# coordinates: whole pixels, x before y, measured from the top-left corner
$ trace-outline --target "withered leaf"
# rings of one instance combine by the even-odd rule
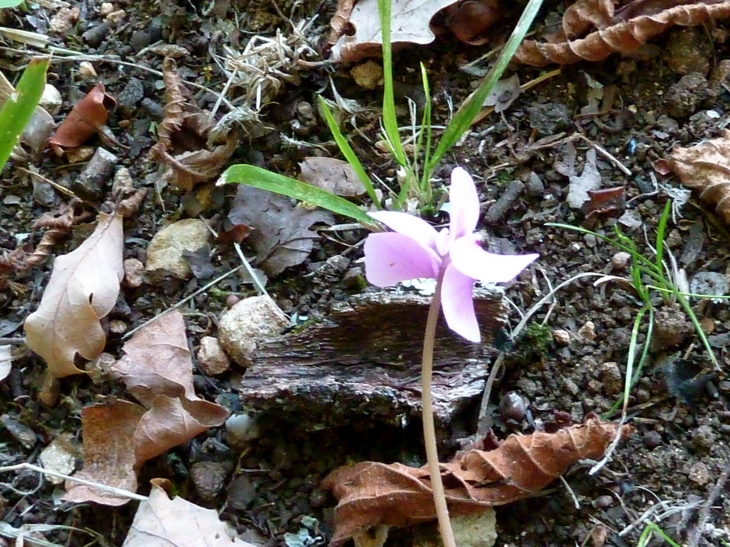
[[[562,474],[572,464],[583,458],[599,459],[617,434],[618,424],[602,423],[596,416],[589,416],[584,424],[574,426],[551,433],[535,433],[531,435],[512,435],[496,448],[490,451],[470,450],[455,457],[451,462],[441,465],[446,497],[451,515],[467,515],[481,512],[487,507],[506,504],[537,493]],[[390,465],[374,462],[363,462],[354,466],[337,469],[325,478],[322,487],[332,490],[339,502],[335,512],[335,532],[330,545],[341,545],[350,538],[376,526],[407,526],[436,518],[428,470],[425,466],[417,469],[396,463]],[[626,436],[632,431],[626,425],[623,430]]]
[[[670,169],[677,174],[684,185],[698,193],[700,198],[710,204],[715,205],[716,212],[726,223],[730,223],[730,131],[725,130],[721,137],[704,141],[694,146],[686,148],[678,147],[671,154],[668,164]]]
[[[108,117],[108,110],[116,105],[116,100],[105,92],[104,85],[100,83],[95,86],[73,109],[60,125],[54,135],[49,139],[49,143],[58,155],[63,155],[63,149],[78,147],[95,134],[106,124]]]
[[[100,322],[111,310],[116,302],[123,273],[123,231],[121,214],[112,216],[100,214],[98,224],[91,236],[74,251],[56,259],[50,281],[44,292],[39,308],[25,320],[26,344],[48,363],[49,373],[58,378],[83,372],[73,364],[76,353],[88,360],[96,358],[104,349],[106,338]]]
[[[348,162],[334,158],[324,157],[307,157],[300,164],[301,173],[300,177],[302,181],[339,196],[350,197],[362,196],[366,193],[366,189],[353,168]]]
[[[152,483],[152,488],[148,500],[141,503],[122,547],[198,547],[203,545],[207,547],[257,547],[249,543],[229,536],[226,526],[220,519],[216,511],[200,507],[179,497],[171,499],[160,485],[163,482],[156,478]]]
[[[730,16],[730,2],[703,2],[677,5],[651,1],[631,1],[623,8],[614,12],[614,2],[607,0],[579,0],[565,11],[562,34],[548,44],[530,40],[524,40],[515,54],[515,58],[526,64],[540,67],[551,63],[570,64],[582,60],[599,61],[616,52],[627,53],[636,50],[650,39],[674,25],[689,26],[698,25],[709,19],[722,19]]]
[[[261,268],[269,275],[277,275],[286,268],[302,263],[313,249],[313,241],[319,237],[311,228],[315,223],[334,224],[334,216],[326,211],[293,206],[290,199],[273,193],[239,184],[233,207],[228,217],[233,224],[246,224],[254,229],[247,240],[253,245],[261,262]]]

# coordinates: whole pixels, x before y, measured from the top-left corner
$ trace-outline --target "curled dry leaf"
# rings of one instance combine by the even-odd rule
[[[55,260],[52,275],[43,295],[39,308],[25,320],[26,344],[46,361],[49,373],[56,378],[82,373],[73,363],[77,354],[88,360],[96,358],[104,349],[106,338],[100,320],[110,312],[116,302],[123,273],[123,231],[121,215],[111,215],[100,214],[98,224],[91,236],[74,251]]]
[[[527,65],[544,66],[551,63],[568,64],[584,60],[596,61],[604,59],[614,52],[627,53],[637,49],[649,40],[674,25],[689,26],[698,25],[709,19],[721,19],[730,16],[730,2],[724,1],[717,2],[709,1],[682,5],[668,4],[660,0],[636,0],[615,11],[614,3],[609,0],[579,0],[565,11],[562,33],[552,38],[551,43],[528,40],[522,42],[514,57]]]
[[[602,423],[596,416],[589,416],[584,424],[570,427],[551,434],[538,432],[531,435],[512,435],[496,448],[488,451],[470,450],[457,456],[450,463],[440,465],[449,509],[452,515],[468,515],[480,512],[487,507],[506,504],[536,494],[561,475],[572,464],[583,458],[599,459],[617,434],[618,424]],[[375,462],[363,462],[351,467],[338,468],[325,479],[322,487],[332,490],[339,502],[335,512],[336,529],[330,545],[338,546],[373,527],[384,526],[405,526],[436,519],[428,470],[424,468],[412,468],[397,463],[389,465]],[[630,434],[632,428],[624,426],[624,435]]]
[[[682,183],[689,188],[696,191],[701,199],[715,206],[716,212],[725,222],[730,224],[730,131],[724,131],[722,136],[718,138],[704,141],[697,145],[686,148],[678,147],[671,154],[668,165],[671,170],[678,175]]]
[[[108,110],[116,105],[116,100],[105,92],[104,85],[100,83],[95,86],[74,108],[58,128],[54,135],[49,139],[49,143],[53,149],[59,156],[63,155],[64,148],[75,148],[81,145],[100,130],[106,124],[108,117]]]
[[[157,319],[142,329],[123,346],[124,356],[112,366],[111,371],[124,381],[129,391],[142,405],[121,401],[112,401],[84,409],[82,416],[85,461],[83,475],[85,479],[134,491],[136,487],[136,474],[144,462],[188,441],[209,428],[221,425],[228,418],[228,412],[221,406],[198,398],[194,391],[192,376],[193,366],[187,342],[183,316],[176,310]],[[65,499],[76,502],[90,501],[110,505],[125,503],[127,499],[96,489],[70,482]]]
[[[216,511],[200,507],[179,497],[171,499],[160,485],[162,481],[155,479],[152,483],[152,488],[148,500],[140,504],[122,547],[197,547],[201,546],[212,547],[257,547],[249,543],[230,536],[225,524],[220,520]]]
[[[164,118],[158,127],[159,142],[150,150],[150,158],[165,166],[163,177],[165,181],[190,192],[196,185],[216,179],[238,145],[237,133],[230,130],[217,135],[217,139],[210,139],[215,125],[210,115],[189,101],[191,95],[177,72],[173,61],[167,57],[163,63],[163,80],[166,86],[165,97]]]

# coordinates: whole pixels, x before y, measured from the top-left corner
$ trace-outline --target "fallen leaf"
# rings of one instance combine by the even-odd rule
[[[110,312],[116,302],[123,273],[123,237],[122,216],[100,214],[98,225],[90,237],[71,253],[56,258],[50,280],[45,290],[39,308],[25,320],[26,341],[28,346],[46,361],[50,374],[58,378],[74,374],[85,373],[73,364],[77,354],[88,360],[96,358],[104,349],[106,338],[100,320]]]
[[[4,380],[10,373],[12,369],[12,346],[8,345],[0,345],[0,381]]]
[[[179,497],[170,499],[164,489],[158,485],[158,479],[152,482],[152,487],[148,500],[141,502],[122,547],[257,547],[252,544],[230,536],[227,527],[220,519],[215,510],[202,508]]]
[[[83,408],[81,417],[83,437],[84,469],[76,473],[74,477],[133,492],[137,490],[136,468],[137,464],[134,448],[136,427],[146,410],[141,406],[124,400],[109,399],[108,401]],[[112,506],[119,506],[127,503],[129,498],[118,495],[73,481],[67,481],[66,486],[67,491],[63,498],[66,501],[80,503],[89,501]]]
[[[162,177],[165,181],[189,192],[198,184],[210,181],[218,177],[235,150],[238,142],[236,134],[232,133],[227,136],[226,143],[214,147],[210,150],[204,149],[182,153],[174,156],[169,154],[160,142],[150,149],[150,158],[166,167]]]
[[[63,155],[65,148],[74,148],[80,146],[96,133],[106,124],[108,117],[108,110],[116,105],[116,100],[105,92],[104,85],[100,83],[95,86],[73,109],[71,113],[66,117],[48,142],[59,156]]]
[[[515,74],[509,78],[503,79],[498,81],[488,95],[482,106],[494,106],[494,111],[498,113],[506,110],[522,92],[518,75]]]
[[[313,241],[320,237],[310,227],[316,223],[333,224],[335,219],[331,213],[318,209],[313,210],[292,206],[290,198],[244,185],[239,185],[232,209],[227,217],[234,224],[246,224],[254,229],[247,239],[255,249],[261,262],[260,266],[270,276],[278,275],[287,267],[298,265],[306,259],[313,247]]]
[[[86,408],[82,411],[82,425],[84,444],[84,469],[79,476],[88,480],[133,491],[137,485],[137,472],[146,461],[190,440],[211,427],[222,425],[230,414],[222,406],[197,398],[192,381],[193,365],[186,338],[184,319],[180,312],[174,311],[160,317],[142,329],[123,346],[124,356],[111,367],[110,372],[125,382],[128,390],[142,405],[116,400]],[[64,499],[76,502],[93,501],[107,505],[120,505],[129,500],[107,492],[71,482],[67,485],[68,491]]]
[[[722,1],[716,3],[712,1],[675,5],[651,1],[632,1],[617,10],[612,0],[579,0],[564,11],[562,32],[552,39],[552,43],[524,40],[516,52],[515,58],[526,64],[541,67],[551,63],[570,64],[583,60],[596,61],[604,59],[614,52],[629,53],[646,44],[648,40],[674,25],[687,26],[699,25],[705,21],[722,19],[730,16],[730,2]]]
[[[482,45],[488,42],[491,37],[489,32],[490,28],[501,16],[498,0],[467,0],[456,4],[446,21],[446,27],[461,41],[471,45]]]
[[[730,131],[724,131],[721,137],[704,141],[697,145],[686,148],[678,147],[671,154],[668,164],[670,169],[679,176],[682,184],[698,193],[701,199],[715,206],[715,211],[726,223],[730,223]]]
[[[332,47],[332,60],[340,62],[354,62],[368,56],[381,54],[382,38],[377,0],[359,0],[350,14],[349,25],[354,28],[354,35],[342,34]],[[391,41],[394,44],[401,42],[420,44],[430,44],[436,37],[430,27],[430,21],[436,13],[445,7],[454,4],[457,0],[403,0],[392,4]],[[345,26],[340,24],[344,14],[337,21],[338,26]],[[346,7],[347,3],[342,4]]]
[[[594,415],[588,417],[585,423],[550,433],[537,432],[531,435],[511,435],[495,449],[487,451],[471,450],[458,455],[450,463],[440,464],[450,514],[460,516],[478,513],[489,507],[506,504],[538,493],[580,459],[601,457],[618,432],[618,424],[603,423]],[[375,462],[362,462],[354,466],[338,468],[323,480],[323,488],[332,490],[339,502],[335,512],[335,532],[330,545],[337,546],[373,527],[382,526],[405,526],[436,519],[428,470],[425,466],[417,469],[397,463],[389,465]],[[622,436],[628,436],[633,430],[625,425]]]
[[[175,69],[174,61],[167,56],[163,61],[163,81],[165,85],[165,105],[163,108],[163,121],[157,126],[157,134],[160,142],[167,149],[172,149],[172,139],[174,134],[181,129],[183,122],[184,107],[189,106],[186,98],[190,97],[190,93],[182,83],[182,79]]]
[[[362,196],[366,193],[366,189],[353,168],[348,162],[334,158],[322,157],[307,157],[300,164],[301,174],[300,179],[307,183],[339,196],[350,197]]]

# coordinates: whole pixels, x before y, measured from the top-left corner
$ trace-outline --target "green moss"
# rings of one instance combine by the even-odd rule
[[[516,344],[516,348],[519,355],[522,359],[527,360],[538,358],[542,358],[546,356],[552,344],[552,330],[548,325],[544,325],[537,322],[531,322],[519,337]]]

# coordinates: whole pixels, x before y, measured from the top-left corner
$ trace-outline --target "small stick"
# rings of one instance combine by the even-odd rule
[[[147,501],[148,497],[122,489],[78,478],[60,473],[27,463],[23,463],[15,465],[0,467],[0,473],[20,470],[25,469],[38,472],[42,474],[71,481],[111,493],[123,497],[140,501]]]
[[[689,532],[687,540],[687,547],[697,547],[704,528],[709,518],[711,507],[722,491],[730,475],[730,465],[728,465],[718,479],[711,491],[707,499],[700,508],[697,525]]]

